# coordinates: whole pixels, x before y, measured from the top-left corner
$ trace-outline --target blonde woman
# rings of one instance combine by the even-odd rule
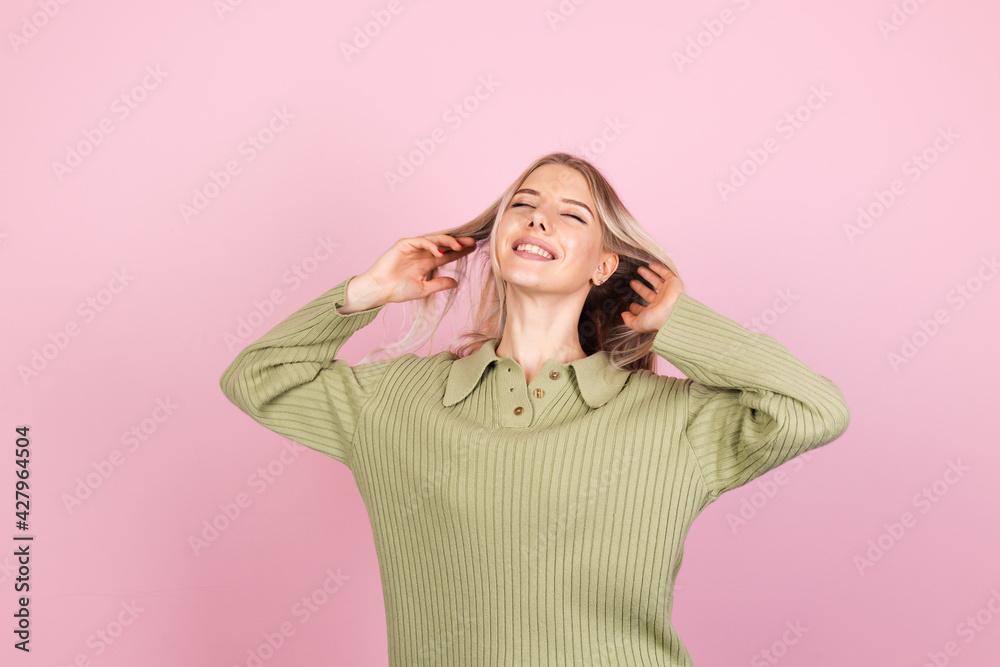
[[[555,152],[532,163],[482,215],[462,226],[398,240],[363,273],[352,276],[305,305],[241,352],[220,379],[225,396],[260,424],[349,465],[371,520],[384,591],[390,665],[692,665],[691,657],[672,624],[673,589],[688,529],[708,503],[799,455],[837,439],[849,426],[849,408],[835,383],[810,369],[770,335],[751,331],[688,295],[671,258],[628,212],[605,177],[586,160]],[[372,321],[387,303],[413,301],[419,308],[413,332],[429,321],[435,329],[467,275],[477,300],[472,328],[454,349],[422,357],[410,352],[352,366],[335,356],[352,334]],[[655,354],[673,363],[687,378],[655,374]],[[439,292],[449,296],[441,314],[429,316]],[[453,262],[454,278],[439,271]]]

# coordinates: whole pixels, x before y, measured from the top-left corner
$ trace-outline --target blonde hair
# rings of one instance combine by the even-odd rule
[[[480,279],[469,290],[478,297],[471,330],[456,335],[450,350],[458,358],[474,353],[488,340],[501,337],[506,319],[506,283],[501,277],[497,256],[496,237],[493,233],[514,194],[534,170],[546,164],[564,165],[578,171],[586,180],[595,203],[603,237],[603,250],[619,255],[618,268],[602,284],[593,286],[584,303],[578,325],[579,342],[587,356],[604,349],[614,368],[632,371],[643,369],[655,372],[655,355],[651,349],[656,332],[639,333],[626,326],[621,317],[632,302],[647,304],[631,287],[630,280],[646,281],[636,272],[639,266],[654,262],[665,265],[680,277],[671,257],[628,211],[604,175],[587,160],[564,152],[553,152],[538,158],[482,213],[467,223],[435,232],[455,237],[470,236],[477,241],[488,241],[469,254],[440,268],[451,268],[460,288],[470,273]],[[364,358],[395,351],[404,351],[408,347],[418,348],[434,334],[444,316],[454,304],[457,288],[434,293],[425,298],[410,302],[414,309],[413,324],[406,336],[396,344],[380,347]],[[435,314],[442,294],[447,295],[439,314]],[[431,320],[435,323],[429,332],[420,333]],[[438,277],[440,270],[436,269],[428,275],[428,279]],[[475,269],[469,272],[470,262]]]

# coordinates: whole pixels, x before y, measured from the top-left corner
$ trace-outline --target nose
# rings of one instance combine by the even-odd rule
[[[537,212],[536,214],[529,223],[528,227],[530,228],[534,226],[537,222],[538,226],[543,230],[546,228],[544,222],[537,218]]]

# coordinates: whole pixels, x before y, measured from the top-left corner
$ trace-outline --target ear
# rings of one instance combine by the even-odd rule
[[[619,257],[616,253],[605,252],[602,261],[595,271],[592,279],[595,284],[599,284],[605,282],[616,270],[619,263]]]

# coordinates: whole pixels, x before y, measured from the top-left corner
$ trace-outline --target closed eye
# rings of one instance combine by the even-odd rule
[[[574,214],[566,213],[565,216],[572,217],[584,224],[587,224],[585,220],[584,220],[579,216]],[[531,206],[528,204],[523,202],[519,202],[511,205],[511,207],[524,206]]]

